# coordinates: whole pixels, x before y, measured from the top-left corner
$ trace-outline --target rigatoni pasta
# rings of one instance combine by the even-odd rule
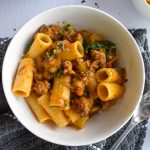
[[[103,69],[99,69],[96,73],[96,78],[98,82],[102,82],[113,83],[114,82],[119,83],[123,82],[124,78],[123,80],[124,77],[123,74],[120,73],[117,69],[118,68],[101,68]]]
[[[106,101],[116,99],[120,97],[124,94],[125,88],[124,90],[124,86],[119,85],[121,84],[115,83],[100,83],[99,85],[98,83],[97,92],[97,93],[99,97],[102,101]]]
[[[76,121],[80,118],[80,114],[75,111],[72,109],[67,109],[69,110],[65,110],[65,113],[67,117],[68,117],[70,122],[72,123]]]
[[[50,37],[47,35],[42,33],[38,33],[35,37],[35,39],[26,55],[24,56],[29,57],[30,57],[34,59],[35,58],[45,51],[50,46],[52,42]]]
[[[38,98],[38,100],[37,100],[39,104],[43,107],[43,110],[44,108],[46,112],[50,115],[52,119],[58,127],[65,127],[69,122],[68,118],[66,117],[63,111],[58,109],[54,107],[49,108],[49,95],[47,94],[48,95],[44,95]]]
[[[54,85],[52,91],[51,89],[50,100],[50,104],[48,104],[52,107],[54,107],[54,106],[58,108],[59,109],[64,110],[69,109],[70,93],[69,86],[71,77],[70,79],[70,76],[66,75],[62,75],[60,76],[55,78],[54,81]]]
[[[81,42],[79,41],[77,41],[73,43],[68,43],[64,44],[64,50],[60,52],[59,56],[61,60],[70,60],[71,61],[76,59],[81,58],[84,56],[84,50]]]
[[[46,114],[46,111],[39,105],[37,99],[39,98],[39,94],[38,96],[35,92],[31,92],[29,96],[25,98],[25,99],[29,106],[32,110],[33,112],[36,116],[39,122],[41,123],[51,119],[50,114],[49,116],[47,112]]]
[[[77,127],[79,129],[80,129],[84,128],[89,118],[89,116],[84,116],[78,119],[78,120],[73,123],[73,125]]]
[[[12,91],[14,95],[24,97],[28,97],[30,93],[33,79],[33,74],[34,62],[32,58],[24,58],[20,61],[16,76],[14,81],[14,85],[13,86]]]
[[[118,59],[116,47],[114,43],[106,39],[103,34],[91,33],[85,30],[79,31],[69,24],[63,23],[61,24],[57,23],[49,26],[42,25],[36,35],[32,44],[21,60],[16,75],[12,89],[13,95],[25,97],[25,99],[40,123],[47,121],[51,121],[55,123],[56,126],[61,127],[72,126],[78,129],[84,128],[89,119],[95,114],[101,111],[108,111],[110,107],[116,103],[125,93],[125,87],[124,83],[127,81],[125,68],[121,68],[115,65],[115,63]]]

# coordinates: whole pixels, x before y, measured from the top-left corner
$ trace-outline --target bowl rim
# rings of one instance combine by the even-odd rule
[[[92,144],[103,140],[107,138],[115,133],[121,129],[129,120],[132,117],[133,113],[138,106],[141,100],[144,88],[145,81],[145,77],[144,64],[142,56],[140,52],[140,50],[135,40],[131,34],[123,24],[115,18],[109,14],[101,10],[87,6],[79,5],[63,5],[65,6],[61,6],[53,8],[47,10],[42,12],[43,13],[38,13],[38,14],[31,18],[22,26],[21,27],[15,35],[11,41],[8,47],[7,48],[3,61],[2,68],[2,84],[5,96],[6,96],[6,100],[13,113],[22,125],[33,134],[42,139],[48,141],[46,142],[51,142],[59,145],[72,146],[80,146]],[[108,17],[113,20],[118,24],[119,24],[122,29],[124,29],[130,37],[135,45],[140,58],[139,60],[141,64],[141,68],[142,72],[141,74],[142,86],[139,93],[140,93],[140,96],[138,100],[136,106],[135,104],[134,108],[127,119],[123,122],[121,126],[115,130],[109,135],[108,134],[105,138],[101,139],[97,137],[90,141],[86,141],[81,143],[82,142],[78,143],[71,144],[68,142],[69,143],[65,143],[58,141],[52,139],[51,141],[47,138],[41,137],[41,136],[38,131],[36,132],[34,132],[26,125],[24,123],[17,115],[13,109],[10,102],[9,97],[7,94],[7,90],[5,86],[4,75],[4,67],[6,62],[7,64],[7,58],[6,60],[8,53],[9,49],[14,40],[23,29],[24,31],[24,27],[26,26],[35,19],[44,15],[52,11],[56,11],[60,9],[64,9],[65,8],[80,8],[92,10],[100,13]]]

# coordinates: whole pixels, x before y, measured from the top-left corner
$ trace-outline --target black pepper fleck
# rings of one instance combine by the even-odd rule
[[[99,8],[99,7],[98,3],[94,3],[97,8]]]
[[[12,29],[15,31],[16,31],[16,29]]]

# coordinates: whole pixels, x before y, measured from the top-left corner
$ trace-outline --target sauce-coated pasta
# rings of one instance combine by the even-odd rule
[[[124,68],[115,67],[115,62],[119,59],[116,52],[116,48],[114,43],[105,39],[104,35],[95,33],[91,33],[85,30],[79,31],[69,24],[65,23],[59,24],[58,23],[48,26],[42,25],[36,34],[33,42],[28,50],[20,62],[12,90],[13,93],[17,96],[27,97],[26,100],[28,105],[29,105],[41,124],[45,121],[52,121],[59,127],[63,127],[72,125],[79,129],[83,128],[91,116],[101,111],[108,111],[109,108],[116,103],[119,98],[122,97],[125,91],[125,87],[124,83],[127,81],[126,76],[126,72]],[[25,71],[19,74],[23,68]]]

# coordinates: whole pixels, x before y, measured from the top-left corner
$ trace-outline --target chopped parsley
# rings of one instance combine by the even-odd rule
[[[68,31],[70,29],[68,28],[72,26],[69,24],[67,24],[63,26],[63,30],[66,31]]]
[[[58,77],[62,74],[62,69],[60,67],[59,70],[58,68],[55,74],[57,78]]]
[[[91,49],[98,50],[101,48],[104,48],[103,44],[99,43],[101,42],[96,41],[91,44]]]
[[[115,44],[109,41],[105,40],[99,41],[95,41],[91,43],[86,37],[84,40],[83,38],[83,45],[85,53],[86,55],[91,49],[95,50],[99,50],[102,49],[105,53],[106,55],[108,53],[110,48],[114,48]]]
[[[57,34],[57,40],[62,40],[63,36],[63,32],[62,34],[61,32]]]
[[[83,45],[85,53],[87,54],[90,47],[90,41],[86,38],[84,38],[83,41]]]
[[[89,95],[89,90],[88,92],[87,88],[85,88],[83,96],[88,97]]]
[[[115,46],[115,44],[111,42],[106,40],[101,40],[103,41],[96,41],[91,44],[90,48],[96,50],[98,50],[102,48],[106,54],[108,53],[109,49]]]
[[[59,41],[57,44],[60,49],[63,49],[63,41]]]
[[[54,56],[58,51],[58,49],[52,49],[54,50],[47,51],[45,54],[45,58],[50,58]]]
[[[54,54],[58,53],[59,49],[53,49]]]
[[[51,51],[46,52],[45,55],[46,58],[50,58],[50,57],[54,56],[54,51],[51,50]]]

